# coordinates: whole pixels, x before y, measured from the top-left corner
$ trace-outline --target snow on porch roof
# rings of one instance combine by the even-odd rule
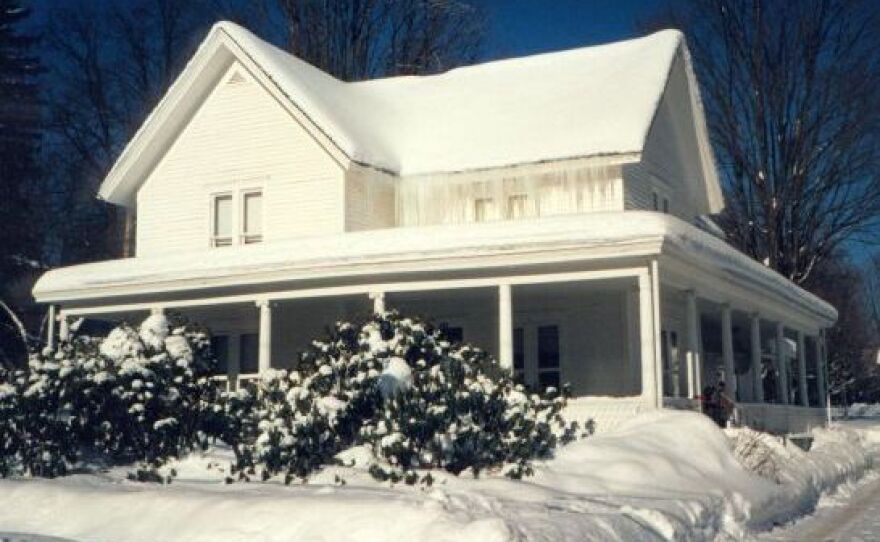
[[[74,300],[103,300],[122,295],[157,295],[176,291],[192,293],[209,288],[248,286],[298,280],[362,275],[485,268],[492,257],[540,256],[520,263],[555,262],[559,254],[567,250],[594,249],[593,257],[626,257],[675,250],[695,265],[706,267],[719,279],[726,277],[797,306],[830,325],[838,316],[833,307],[715,237],[672,216],[646,211],[613,211],[525,220],[373,230],[304,238],[232,248],[206,249],[200,252],[124,259],[54,269],[44,274],[34,286],[34,295],[38,302],[62,302]],[[511,265],[509,259],[497,265]]]
[[[491,62],[455,69],[437,75],[396,77],[345,83],[261,39],[238,25],[224,21],[214,26],[186,69],[117,161],[100,190],[101,197],[122,204],[138,181],[126,178],[122,195],[115,193],[131,162],[146,159],[137,140],[157,131],[149,123],[169,123],[169,115],[157,114],[164,108],[171,110],[209,62],[208,58],[219,45],[269,81],[349,160],[404,176],[455,172],[600,155],[636,155],[641,152],[661,99],[676,55],[685,49],[680,31],[668,30],[627,41]],[[705,169],[714,178],[714,165],[707,163]],[[697,110],[697,124],[702,126],[702,112]],[[149,166],[134,169],[142,176]],[[691,87],[696,86],[688,69]]]

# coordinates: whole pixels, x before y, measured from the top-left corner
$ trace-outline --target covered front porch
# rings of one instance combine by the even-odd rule
[[[723,381],[737,404],[736,416],[741,423],[777,432],[801,431],[822,423],[826,392],[823,337],[821,330],[801,326],[793,319],[786,321],[766,303],[751,305],[727,292],[701,289],[693,274],[680,275],[673,262],[665,262],[662,275],[660,260],[653,259],[638,265],[551,272],[393,282],[376,282],[235,295],[158,300],[110,305],[57,307],[61,336],[67,336],[70,323],[78,318],[136,322],[152,312],[173,311],[210,328],[214,349],[220,363],[217,379],[232,390],[270,369],[295,368],[300,352],[336,321],[357,319],[373,311],[397,310],[405,315],[422,317],[446,326],[451,337],[488,350],[521,382],[532,387],[569,385],[574,397],[569,414],[578,419],[592,418],[601,432],[640,412],[661,407],[699,410],[702,389]]]
[[[174,311],[211,328],[222,367],[219,377],[231,388],[272,368],[295,368],[299,352],[333,322],[391,309],[448,324],[450,335],[490,351],[509,372],[531,387],[570,384],[575,399],[570,405],[574,418],[593,418],[601,432],[641,411],[665,407],[698,409],[701,391],[724,380],[740,421],[773,431],[801,431],[822,422],[826,391],[824,330],[837,318],[833,308],[710,234],[667,214],[626,211],[450,226],[400,228],[351,233],[279,243],[156,258],[133,258],[50,271],[35,286],[35,297],[56,312],[62,336],[75,318],[135,322],[156,311]]]

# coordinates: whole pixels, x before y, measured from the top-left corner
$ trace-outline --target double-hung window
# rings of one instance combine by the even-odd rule
[[[233,241],[233,196],[230,192],[213,196],[212,207],[212,246],[217,247],[223,247],[232,245]]]
[[[242,218],[242,229],[241,238],[242,244],[247,244],[258,243],[262,241],[262,191],[249,191],[243,193]]]
[[[258,243],[263,240],[263,233],[262,190],[256,189],[224,192],[211,195],[211,247],[225,247],[237,244],[249,244]]]
[[[537,330],[538,340],[538,382],[542,390],[548,387],[553,387],[559,390],[560,384],[560,353],[559,328],[555,325],[549,325],[547,326],[539,326]]]

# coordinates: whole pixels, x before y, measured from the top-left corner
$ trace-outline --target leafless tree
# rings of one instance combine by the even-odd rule
[[[880,220],[880,53],[880,5],[874,0],[696,0],[672,2],[666,11],[645,27],[674,26],[684,29],[696,66],[715,150],[724,176],[727,210],[719,219],[731,242],[748,254],[798,283],[809,285],[813,271],[847,242],[877,242]]]
[[[288,49],[295,55],[343,80],[359,80],[389,75],[435,73],[475,61],[480,50],[484,29],[482,13],[472,5],[460,0],[352,0],[344,2],[329,2],[322,0],[277,0],[286,23]]]
[[[867,310],[870,317],[877,348],[880,348],[880,253],[876,253],[873,257],[867,267],[866,273],[867,277],[866,281],[867,283],[866,302]]]
[[[834,305],[839,312],[839,321],[827,332],[828,350],[828,365],[830,380],[830,389],[840,396],[834,400],[843,401],[842,392],[845,387],[848,400],[877,401],[880,397],[880,367],[876,362],[877,335],[872,323],[870,304],[865,301],[871,296],[871,275],[865,266],[849,261],[838,252],[827,258],[814,270],[814,291]]]
[[[44,31],[46,50],[50,131],[47,141],[47,163],[52,164],[48,187],[58,207],[56,261],[70,262],[132,255],[134,216],[126,216],[119,209],[97,202],[94,198],[97,187],[125,144],[164,93],[211,24],[221,18],[242,18],[240,14],[220,0],[134,0],[114,3],[70,2],[53,8]]]

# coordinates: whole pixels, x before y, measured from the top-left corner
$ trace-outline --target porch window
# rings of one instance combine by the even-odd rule
[[[259,336],[255,333],[245,333],[240,336],[240,374],[254,374],[259,372]]]
[[[520,327],[513,330],[513,354],[514,376],[516,382],[520,383],[524,383],[525,379],[524,370],[525,361],[524,342],[524,329]]]
[[[244,193],[243,198],[242,211],[243,215],[242,220],[242,243],[247,244],[258,243],[262,241],[262,191],[253,191]]]
[[[221,194],[213,196],[212,209],[212,246],[217,247],[223,247],[232,245],[233,198],[231,194]]]
[[[553,325],[538,327],[538,380],[539,384],[542,389],[551,386],[559,389],[560,383],[560,374],[559,367],[560,363],[559,332],[558,326]]]
[[[227,375],[229,368],[229,340],[228,336],[222,335],[218,335],[211,338],[211,350],[217,362],[214,372],[217,375]]]

